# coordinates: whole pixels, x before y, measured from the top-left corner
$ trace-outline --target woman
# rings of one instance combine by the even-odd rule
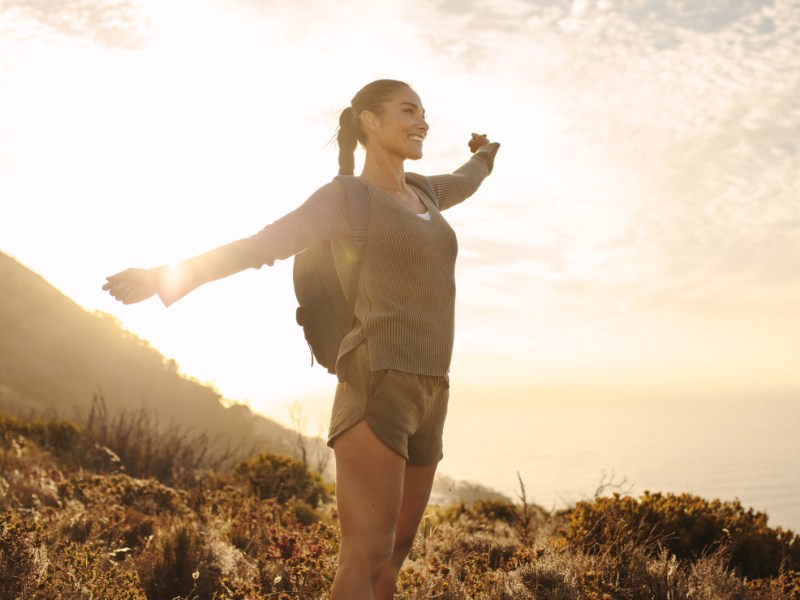
[[[420,98],[406,83],[380,79],[362,88],[341,115],[338,135],[340,174],[353,175],[355,147],[359,141],[367,152],[361,177],[369,193],[369,218],[353,328],[341,342],[337,370],[347,361],[347,380],[337,385],[328,440],[336,458],[336,498],[342,536],[339,563],[330,598],[334,599],[392,598],[401,565],[409,552],[430,495],[436,467],[442,456],[442,432],[448,401],[448,372],[452,350],[455,289],[454,270],[457,248],[455,234],[440,213],[473,194],[490,171],[499,145],[473,133],[469,145],[474,157],[453,173],[429,177],[435,199],[405,183],[403,161],[420,159],[428,127]],[[130,269],[108,278],[103,288],[127,305],[157,294],[167,306],[201,284],[294,255],[321,240],[333,240],[335,262],[345,290],[349,274],[347,259],[353,249],[345,190],[336,179],[320,188],[301,206],[254,235],[182,262],[176,269]]]

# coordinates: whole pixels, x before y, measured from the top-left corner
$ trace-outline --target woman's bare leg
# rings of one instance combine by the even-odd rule
[[[428,503],[436,470],[437,464],[420,466],[420,465],[407,464],[405,471],[402,502],[396,529],[394,547],[391,557],[384,567],[377,584],[375,591],[375,598],[381,600],[390,600],[394,595],[398,573],[410,551],[425,509]]]
[[[362,421],[336,438],[333,443],[336,462],[336,495],[341,534],[339,563],[331,593],[331,600],[368,600],[373,598],[376,584],[385,566],[393,555],[396,531],[403,501],[404,476],[406,471],[406,460],[384,444],[373,434],[366,421]]]

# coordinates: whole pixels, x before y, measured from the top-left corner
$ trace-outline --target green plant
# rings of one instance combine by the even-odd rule
[[[21,514],[7,512],[0,515],[0,588],[8,598],[28,597],[44,579],[47,568],[47,554],[45,538],[40,526],[33,520]]]
[[[190,594],[196,587],[204,552],[203,541],[199,533],[190,523],[179,523],[168,530],[159,532],[154,542],[137,561],[142,585],[149,600],[171,600],[176,597],[184,597]]]
[[[148,600],[140,587],[138,574],[127,566],[118,564],[108,558],[104,552],[87,544],[66,543],[57,545],[53,550],[53,556],[49,563],[47,577],[40,585],[36,592],[30,596],[31,600],[49,600],[55,598],[101,598],[109,600]]]
[[[645,492],[639,499],[617,494],[579,503],[565,513],[565,525],[562,530],[563,537],[574,546],[590,552],[611,552],[627,543],[649,546],[654,553],[665,547],[679,559],[697,559],[722,544],[730,548],[730,565],[741,575],[747,577],[774,577],[783,569],[800,568],[800,538],[790,531],[768,528],[766,515],[743,507],[738,500],[733,502],[711,501],[689,494],[676,495]]]
[[[327,498],[326,487],[319,474],[311,472],[300,462],[291,458],[270,453],[262,453],[237,463],[233,472],[249,485],[252,491],[260,498],[273,498],[283,504],[293,497],[305,502],[313,508]]]
[[[51,421],[33,420],[24,420],[8,415],[0,414],[0,446],[9,447],[21,437],[27,438],[40,446],[57,454],[64,454],[73,450],[83,438],[83,430],[76,424],[70,421],[58,420]]]

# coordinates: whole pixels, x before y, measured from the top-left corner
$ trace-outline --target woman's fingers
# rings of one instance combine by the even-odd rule
[[[155,284],[149,271],[142,269],[137,269],[129,269],[108,277],[106,282],[102,287],[103,291],[108,291],[116,300],[120,301],[124,304],[132,304],[147,299],[155,293]]]
[[[470,150],[474,153],[481,147],[489,143],[488,139],[487,134],[479,134],[473,132],[470,139],[468,143]]]

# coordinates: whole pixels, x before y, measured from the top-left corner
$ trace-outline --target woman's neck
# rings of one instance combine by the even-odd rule
[[[405,182],[404,163],[403,159],[383,153],[378,153],[373,151],[367,153],[363,169],[361,174],[361,178],[383,189],[391,194],[398,193],[404,193],[407,189]]]

